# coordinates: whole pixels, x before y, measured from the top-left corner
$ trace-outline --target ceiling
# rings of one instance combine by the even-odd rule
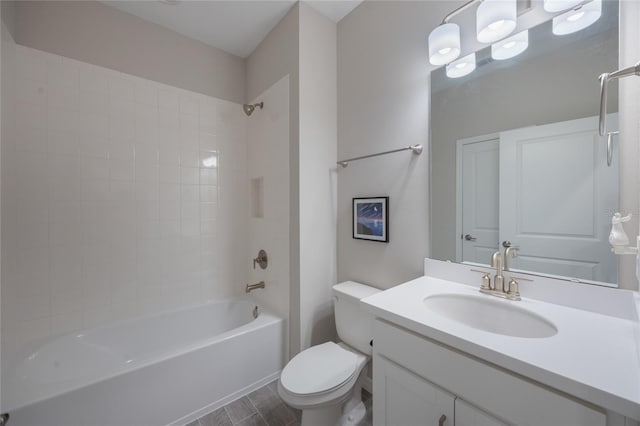
[[[221,0],[199,1],[192,0],[122,1],[104,0],[103,3],[163,26],[186,36],[241,57],[247,57],[286,14],[296,1],[292,0]],[[363,0],[314,0],[305,2],[333,21],[338,22],[358,5]]]

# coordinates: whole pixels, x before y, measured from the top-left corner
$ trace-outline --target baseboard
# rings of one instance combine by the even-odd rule
[[[184,426],[234,401],[241,398],[273,381],[280,377],[281,370],[274,373],[225,397],[218,400],[181,418],[168,424],[167,426]]]

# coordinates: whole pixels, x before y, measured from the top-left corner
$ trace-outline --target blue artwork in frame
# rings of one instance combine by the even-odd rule
[[[368,197],[366,198],[353,198],[353,238],[367,240],[382,242],[389,242],[388,227],[388,205],[389,197]]]

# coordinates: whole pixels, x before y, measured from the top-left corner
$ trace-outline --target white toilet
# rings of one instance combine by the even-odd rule
[[[278,385],[278,393],[287,404],[302,410],[302,426],[314,426],[355,425],[365,416],[365,408],[361,398],[361,388],[372,349],[370,344],[372,337],[372,317],[361,308],[360,299],[373,295],[381,290],[351,281],[333,285],[336,330],[343,343],[329,342],[311,347],[303,351],[290,360],[283,370]]]

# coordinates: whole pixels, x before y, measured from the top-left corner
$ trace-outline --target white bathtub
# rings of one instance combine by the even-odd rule
[[[254,318],[255,303],[237,300],[212,303],[116,323],[63,336],[50,341],[17,363],[8,373],[12,376],[3,378],[3,411],[10,412],[10,426],[109,426],[178,425],[185,424],[275,379],[284,365],[284,320],[263,312]]]

